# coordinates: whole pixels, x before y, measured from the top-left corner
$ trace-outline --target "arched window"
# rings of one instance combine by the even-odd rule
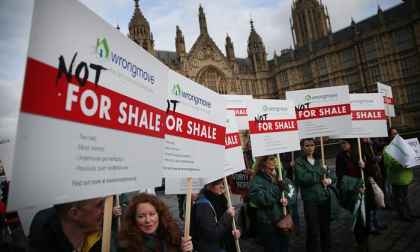
[[[212,90],[221,94],[227,94],[228,90],[227,83],[225,76],[221,71],[216,68],[212,66],[209,66],[204,68],[199,72],[197,80],[198,82],[199,83],[207,87]]]

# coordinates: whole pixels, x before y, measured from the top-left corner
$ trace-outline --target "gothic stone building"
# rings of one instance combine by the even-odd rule
[[[208,32],[205,14],[201,5],[199,9],[199,18],[200,34],[189,52],[186,51],[184,37],[180,28],[176,25],[175,52],[155,50],[151,27],[139,8],[138,0],[135,0],[134,13],[129,24],[129,37],[172,69],[221,94],[252,94],[254,98],[285,98],[285,91],[336,85],[349,85],[351,92],[376,92],[376,82],[379,81],[392,86],[396,105],[397,118],[393,118],[393,125],[407,130],[418,128],[416,122],[420,121],[420,1],[416,0],[406,0],[390,9],[384,11],[378,6],[377,14],[357,23],[352,20],[350,26],[333,33],[327,8],[320,0],[294,0],[291,9],[291,30],[293,35],[294,49],[284,49],[279,56],[274,53],[273,59],[267,59],[267,53],[262,39],[251,22],[248,44],[248,58],[235,58],[234,46],[230,37],[226,36],[225,54],[218,48]]]

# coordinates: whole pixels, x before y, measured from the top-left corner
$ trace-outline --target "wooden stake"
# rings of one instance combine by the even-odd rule
[[[324,168],[325,166],[325,158],[324,147],[323,138],[321,135],[320,140],[321,155],[321,159],[323,167]]]
[[[361,145],[361,141],[360,138],[357,138],[358,146],[359,161],[362,161],[363,163],[362,149]],[[363,183],[363,185],[365,185],[364,174],[362,167],[361,170],[361,176]]]
[[[391,117],[388,117],[388,120],[389,128],[392,128],[392,122]]]
[[[185,217],[184,230],[184,237],[185,239],[189,239],[190,237],[190,225],[191,207],[191,203],[192,185],[192,177],[188,177],[187,180],[187,186],[186,205]]]
[[[113,200],[113,196],[109,196],[105,198],[104,211],[103,221],[102,240],[102,247],[101,251],[104,252],[109,252],[110,250],[111,235],[112,217]]]
[[[117,216],[117,227],[118,233],[121,229],[121,216]],[[120,201],[119,198],[119,194],[116,194],[116,202],[115,204],[116,206],[121,208]],[[122,209],[121,209],[121,213],[122,213]]]
[[[228,206],[229,208],[232,207],[232,203],[231,199],[230,190],[226,177],[224,177],[225,192],[228,203]],[[239,239],[235,238],[235,242],[236,250],[237,252],[241,252],[239,241]],[[237,229],[235,219],[234,217],[232,221],[232,226],[233,230],[235,230]]]
[[[279,163],[280,168],[279,166],[279,180],[282,181],[283,181],[282,169],[280,156],[281,155],[277,154],[277,158]],[[285,206],[283,206],[283,213],[285,217],[287,214],[287,210]],[[283,200],[285,197],[283,189],[282,192],[282,196],[281,196]]]

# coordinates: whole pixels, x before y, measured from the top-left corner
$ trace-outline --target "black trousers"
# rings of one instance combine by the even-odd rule
[[[406,217],[410,217],[412,213],[409,205],[408,196],[408,185],[402,186],[396,185],[392,185],[393,195],[394,207],[398,212],[400,216],[400,217],[404,218]]]
[[[304,201],[304,209],[306,232],[306,252],[329,252],[331,248],[330,225],[330,204],[329,200],[321,203],[317,203],[309,201]]]

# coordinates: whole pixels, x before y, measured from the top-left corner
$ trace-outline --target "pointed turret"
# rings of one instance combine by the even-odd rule
[[[254,23],[252,19],[251,19],[250,23],[251,27],[251,31],[248,40],[248,57],[251,61],[255,72],[265,71],[268,70],[268,64],[266,58],[267,58],[264,44],[260,36],[256,31],[254,27]]]
[[[199,18],[200,30],[200,34],[203,35],[208,35],[206,19],[203,9],[200,3],[199,10]]]
[[[176,36],[175,40],[176,48],[176,52],[179,58],[180,57],[185,56],[186,52],[185,48],[185,44],[184,37],[181,30],[180,29],[178,25],[176,27]]]
[[[146,50],[153,54],[154,54],[154,43],[153,36],[150,30],[150,26],[147,20],[142,13],[139,6],[139,0],[134,0],[135,4],[134,12],[132,17],[129,23],[129,38],[141,46]]]
[[[226,45],[225,43],[226,53],[227,59],[230,61],[235,61],[234,45],[233,44],[229,35],[227,33],[226,40]]]

